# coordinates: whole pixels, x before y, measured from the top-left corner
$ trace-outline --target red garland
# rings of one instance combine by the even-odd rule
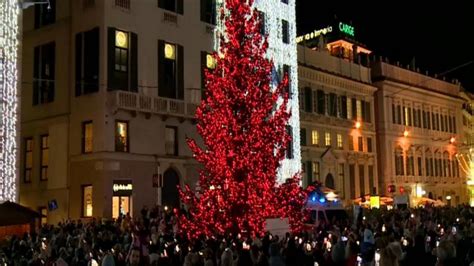
[[[252,9],[253,0],[226,0],[226,38],[222,38],[220,50],[222,56],[213,55],[217,63],[215,69],[206,72],[206,97],[196,111],[197,131],[202,137],[205,149],[201,148],[194,139],[188,139],[189,146],[198,162],[204,167],[200,172],[199,181],[201,190],[198,195],[187,186],[180,190],[180,196],[189,209],[190,217],[179,216],[180,231],[193,240],[203,235],[208,237],[239,233],[250,236],[263,236],[267,217],[288,217],[293,231],[302,230],[303,214],[302,210],[306,199],[306,194],[299,185],[300,176],[296,175],[280,186],[276,182],[277,171],[284,156],[287,144],[290,140],[286,127],[290,114],[287,110],[288,95],[284,91],[289,79],[285,76],[276,90],[272,90],[271,85],[272,62],[265,58],[268,45],[266,37],[260,34],[261,23],[256,12]],[[283,98],[282,104],[277,105],[278,98]]]

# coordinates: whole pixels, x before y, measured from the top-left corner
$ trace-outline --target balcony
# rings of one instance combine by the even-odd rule
[[[181,100],[166,98],[149,96],[126,91],[114,91],[109,93],[109,100],[112,107],[117,109],[133,111],[160,115],[191,119],[193,118],[198,105],[195,103],[188,102]]]

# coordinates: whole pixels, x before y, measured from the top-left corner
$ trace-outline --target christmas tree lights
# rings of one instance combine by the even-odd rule
[[[299,185],[300,177],[296,174],[287,179],[283,184],[279,184],[275,178],[281,162],[285,156],[286,146],[291,139],[285,128],[291,115],[288,108],[288,94],[283,91],[288,83],[288,76],[283,77],[282,81],[273,88],[271,75],[274,63],[266,56],[268,42],[260,33],[261,24],[257,13],[253,9],[253,0],[226,0],[224,13],[225,33],[220,40],[219,55],[215,54],[216,68],[206,70],[206,97],[196,111],[197,131],[202,137],[205,148],[201,148],[195,140],[187,140],[196,160],[203,165],[199,178],[200,189],[199,196],[187,186],[180,192],[182,200],[188,206],[190,217],[180,216],[180,231],[192,239],[201,236],[235,235],[260,236],[265,232],[265,219],[273,217],[288,217],[293,231],[302,229],[303,214],[302,210],[306,199],[306,194]]]
[[[0,3],[0,97],[0,202],[7,201],[16,201],[17,195],[17,164],[16,160],[17,154],[17,145],[16,141],[17,135],[17,115],[18,103],[17,86],[18,72],[17,68],[19,4],[17,0],[2,0]]]

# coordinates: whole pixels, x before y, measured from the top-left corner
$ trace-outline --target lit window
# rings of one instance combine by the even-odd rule
[[[48,135],[45,135],[41,136],[41,150],[40,159],[41,165],[40,180],[44,181],[48,179],[48,175],[49,157],[49,137]]]
[[[320,166],[319,162],[312,162],[312,166],[313,174],[312,172],[313,177],[312,181],[319,181],[320,179]]]
[[[349,98],[346,103],[347,105],[347,119],[352,119],[352,102]]]
[[[319,132],[316,130],[312,130],[312,145],[319,145]]]
[[[88,186],[83,186],[82,196],[83,200],[83,217],[92,217],[93,213],[93,189],[92,185],[86,185]]]
[[[116,124],[116,129],[115,138],[116,136],[115,143],[115,150],[121,152],[129,152],[128,123],[129,122],[117,121]]]
[[[362,104],[361,100],[357,100],[356,103],[356,110],[357,114],[356,115],[357,119],[361,119],[362,117]]]
[[[164,48],[164,54],[166,59],[175,60],[176,58],[176,49],[175,45],[167,43],[165,43]]]
[[[82,132],[83,132],[82,145],[83,153],[89,153],[93,151],[93,126],[92,122],[84,122]]]
[[[325,135],[325,146],[331,146],[331,134],[328,132],[326,132]]]
[[[337,134],[337,147],[340,149],[344,148],[343,147],[343,143],[342,136],[341,134]]]
[[[43,207],[40,207],[39,209],[39,213],[42,215],[41,220],[41,225],[46,225],[47,223],[47,208]]]
[[[126,72],[128,71],[128,39],[129,37],[127,32],[119,31],[115,31],[115,68],[113,68],[117,71]]]
[[[24,177],[24,182],[27,183],[31,182],[32,175],[33,161],[33,139],[28,137],[25,141],[24,152],[25,150],[24,159],[24,174],[23,179]]]
[[[404,120],[404,125],[407,126],[409,125],[409,112],[407,107],[404,107],[404,117],[405,115]]]
[[[214,69],[216,66],[216,61],[214,57],[210,54],[207,54],[206,57],[206,67],[209,69]]]
[[[115,34],[115,43],[116,47],[124,48],[128,48],[128,33],[121,31],[116,31]]]

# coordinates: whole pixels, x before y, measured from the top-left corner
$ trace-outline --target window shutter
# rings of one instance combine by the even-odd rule
[[[361,100],[361,109],[362,121],[367,122],[369,122],[366,119],[366,108],[365,101]]]
[[[313,101],[312,96],[313,96],[312,89],[310,87],[306,87],[304,88],[304,92],[305,98],[304,96],[305,104],[305,111],[310,113],[313,112],[312,107],[313,107],[312,104]]]
[[[38,104],[39,88],[39,81],[35,79],[39,79],[39,75],[40,57],[40,47],[38,46],[34,48],[34,60],[33,83],[33,105],[37,105]]]
[[[41,6],[40,4],[36,4],[35,6],[34,4],[34,28],[37,29],[40,27],[40,22],[41,10]]]
[[[82,43],[83,35],[82,33],[78,33],[77,35],[76,33],[75,44],[75,92],[75,96],[80,96],[82,92]]]
[[[178,51],[178,57],[177,64],[178,62],[177,69],[177,99],[179,99],[183,100],[184,98],[184,51],[183,46],[179,45],[177,45]]]
[[[371,117],[371,109],[370,102],[365,102],[366,108],[365,107],[366,117],[366,121],[370,123],[372,122]]]
[[[352,100],[352,116],[353,120],[357,120],[358,119],[357,114],[357,102],[355,98],[350,99]]]
[[[207,22],[206,15],[206,7],[207,1],[205,0],[200,0],[200,20],[204,22]]]
[[[184,13],[184,7],[183,0],[176,0],[177,2],[177,13],[183,15]]]
[[[109,27],[108,30],[107,54],[108,62],[107,69],[108,67],[108,90],[114,90],[118,88],[118,87],[115,80],[114,74],[115,54],[114,47],[115,49],[115,28]]]
[[[286,126],[287,134],[288,134],[290,138],[290,140],[287,144],[287,149],[286,153],[287,155],[287,159],[293,159],[293,141],[292,143],[293,137],[293,131],[291,126]]]
[[[164,75],[165,77],[164,68],[164,46],[165,42],[162,40],[158,40],[158,95],[162,97],[166,95],[166,93],[164,85]]]
[[[100,50],[100,40],[99,42],[100,31],[98,27],[84,33],[83,37],[84,41],[84,48],[82,54],[86,55],[83,59],[83,68],[84,73],[82,78],[83,88],[84,93],[97,92],[99,89],[99,84]]]
[[[312,179],[313,171],[312,167],[312,163],[311,161],[307,161],[306,163],[307,171],[307,184],[310,185],[311,185],[313,181]]]
[[[165,5],[164,4],[165,0],[158,0],[158,7],[160,8],[164,8]]]
[[[204,99],[205,97],[206,84],[205,75],[206,63],[207,52],[205,51],[201,51],[201,98]],[[205,1],[203,0],[201,0],[201,3]]]
[[[49,71],[49,75],[48,79],[52,80],[48,82],[48,94],[47,92],[48,97],[47,101],[49,102],[53,102],[55,97],[55,82],[56,84],[55,77],[55,42],[54,42],[49,45],[48,46],[48,60],[50,69]]]
[[[342,115],[341,113],[342,118],[347,119],[347,97],[345,96],[341,96],[341,105]]]
[[[306,130],[305,128],[301,128],[300,131],[300,140],[301,146],[305,146],[307,145],[306,142]]]
[[[134,92],[138,92],[138,38],[136,33],[131,33],[131,47],[130,72],[130,88],[129,86],[130,91]]]

